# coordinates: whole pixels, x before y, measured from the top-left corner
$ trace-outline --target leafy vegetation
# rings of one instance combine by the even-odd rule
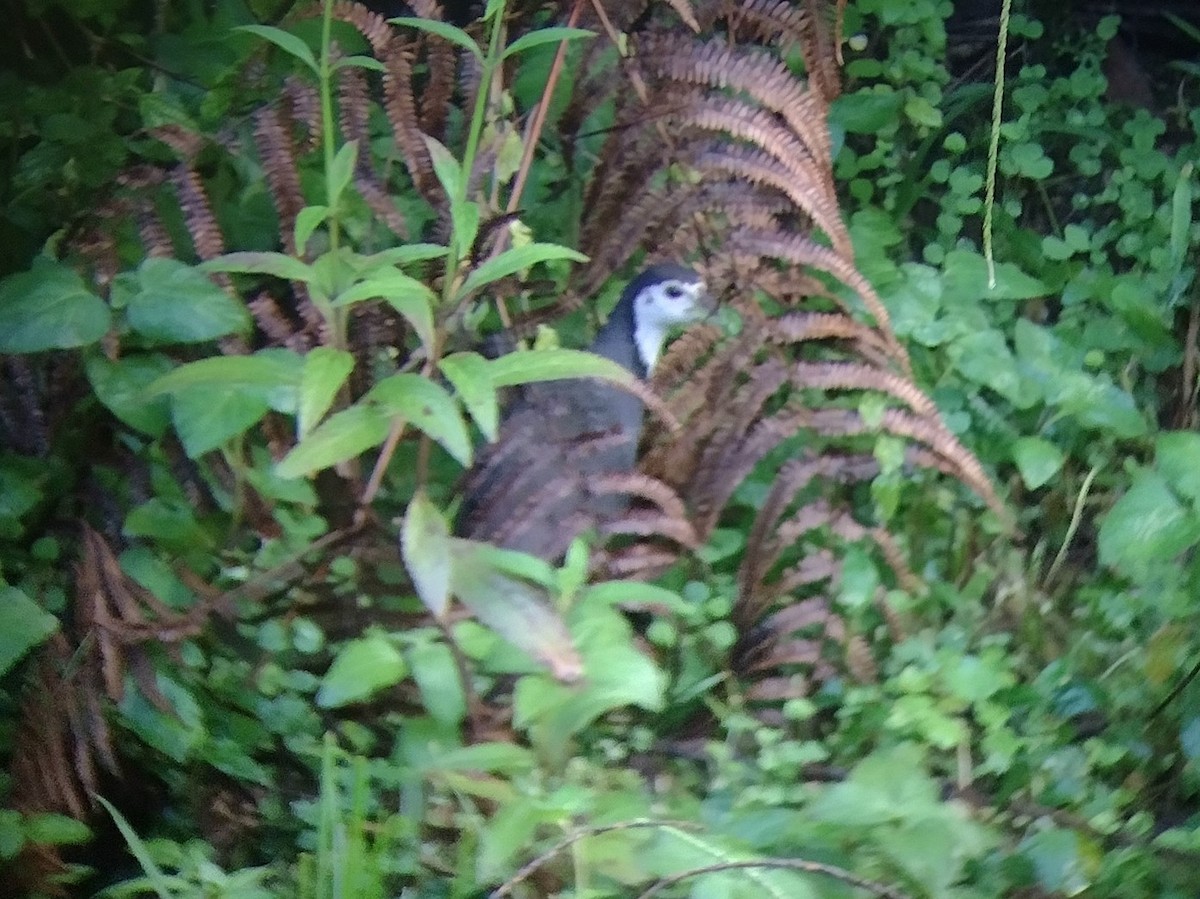
[[[0,857],[29,895],[206,896],[1194,896],[1200,744],[1198,343],[1193,173],[1200,153],[1194,70],[1172,67],[1168,106],[1136,109],[1109,101],[1104,67],[1119,25],[1110,17],[1053,38],[1033,14],[1006,17],[1010,47],[993,205],[986,202],[992,86],[949,71],[944,1],[702,4],[565,4],[561,16],[495,0],[460,28],[427,2],[390,21],[353,2],[292,9],[222,0],[139,22],[134,4],[77,4],[62,25],[57,58],[10,80],[0,287],[0,663],[6,808],[0,811]],[[505,391],[565,376],[605,378],[639,394],[655,416],[638,473],[599,488],[630,500],[617,519],[559,535],[568,550],[541,558],[454,536],[455,486],[481,440],[496,438]],[[602,359],[563,347],[583,344],[582,300],[605,305],[645,258],[678,258],[700,266],[724,301],[721,324],[695,327],[670,347],[649,388]],[[479,346],[496,335],[531,345],[495,358]],[[538,513],[514,501],[510,535]]]

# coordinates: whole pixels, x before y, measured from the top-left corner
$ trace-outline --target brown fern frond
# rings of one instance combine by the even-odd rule
[[[218,225],[199,175],[189,165],[178,165],[171,171],[171,181],[175,189],[181,211],[197,254],[201,260],[209,260],[226,252],[224,238]]]
[[[317,90],[312,84],[299,78],[290,76],[285,79],[282,94],[286,114],[281,113],[282,121],[299,125],[302,133],[296,147],[304,152],[314,152],[320,145],[323,127],[320,98]]]
[[[285,253],[296,254],[294,231],[297,215],[307,205],[301,187],[296,149],[291,136],[290,121],[286,119],[278,105],[268,105],[259,109],[254,116],[254,137],[266,180],[279,221],[280,235]]]
[[[401,39],[383,17],[350,0],[338,0],[333,7],[332,16],[353,26],[367,39],[375,56],[385,67],[383,78],[384,106],[397,146],[400,150],[414,184],[420,193],[432,202],[440,202],[436,178],[426,144],[420,128],[413,85],[412,47]]]
[[[890,317],[875,291],[847,257],[840,256],[833,251],[816,243],[804,235],[740,231],[731,236],[730,251],[748,253],[758,257],[776,258],[798,265],[806,265],[831,275],[856,292],[874,319],[878,328],[892,350],[891,355],[900,363],[904,373],[912,373],[906,350],[897,341],[891,328]]]
[[[373,170],[361,166],[354,172],[353,181],[355,188],[371,210],[395,235],[403,240],[409,240],[410,231],[403,214],[394,201],[391,190]],[[366,152],[365,148],[359,152]]]
[[[863,636],[858,634],[849,636],[846,642],[845,649],[846,668],[858,683],[877,683],[879,678],[879,671],[872,654],[870,645]]]
[[[368,123],[370,99],[367,81],[364,70],[356,66],[346,66],[338,70],[337,81],[339,126],[345,141],[358,141],[358,168],[364,168],[364,162],[369,155],[369,140]]]
[[[680,83],[734,90],[749,96],[759,105],[782,116],[790,130],[800,138],[819,165],[829,168],[832,148],[825,122],[826,103],[820,96],[807,90],[780,59],[766,52],[751,48],[733,48],[718,40],[701,43],[654,35],[638,41],[638,62],[659,77]]]
[[[932,401],[909,379],[885,370],[863,364],[847,362],[796,362],[791,367],[792,381],[799,389],[812,388],[824,390],[857,390],[878,392],[898,399],[919,415],[931,419],[937,419],[939,413]]]

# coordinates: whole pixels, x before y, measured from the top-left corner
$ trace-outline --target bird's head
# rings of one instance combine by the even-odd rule
[[[710,314],[715,308],[702,277],[692,269],[676,264],[658,264],[650,267],[629,284],[620,303],[629,303],[631,307],[634,340],[639,358],[647,373],[652,370],[661,352],[668,333],[673,328],[700,320]]]

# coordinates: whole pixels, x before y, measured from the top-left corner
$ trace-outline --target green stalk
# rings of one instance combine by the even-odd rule
[[[339,216],[333,202],[333,164],[337,150],[335,142],[335,123],[333,111],[332,88],[333,71],[331,60],[331,35],[333,0],[325,0],[323,7],[321,47],[319,65],[319,90],[321,106],[323,156],[327,202],[330,208],[327,220],[330,252],[336,254],[340,244]],[[346,346],[346,323],[348,312],[340,308],[328,311],[328,320],[333,346],[340,349]]]

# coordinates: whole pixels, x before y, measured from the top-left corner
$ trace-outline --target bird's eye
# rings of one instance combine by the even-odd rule
[[[684,291],[678,284],[673,284],[668,286],[665,291],[668,298],[673,299],[681,299],[684,295]]]

